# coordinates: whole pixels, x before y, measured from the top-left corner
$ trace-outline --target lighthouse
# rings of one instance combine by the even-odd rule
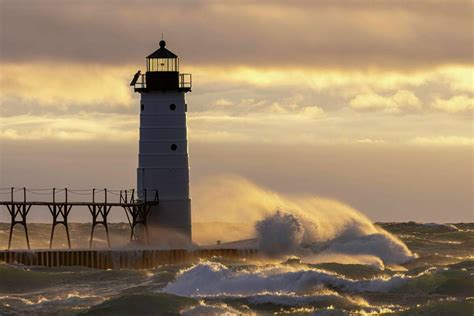
[[[192,82],[190,74],[180,74],[179,69],[179,57],[166,48],[166,41],[160,40],[158,49],[146,57],[146,73],[137,72],[129,85],[134,86],[134,91],[140,93],[140,114],[139,149],[137,175],[137,188],[140,199],[154,199],[153,194],[146,196],[145,192],[159,191],[159,204],[151,208],[147,220],[150,233],[150,243],[154,245],[171,245],[175,246],[180,243],[191,241],[191,202],[189,190],[189,172],[186,113],[187,109],[185,94],[191,91]]]

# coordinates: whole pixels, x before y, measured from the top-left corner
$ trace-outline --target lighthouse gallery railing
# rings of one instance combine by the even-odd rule
[[[178,88],[181,89],[189,89],[189,91],[192,87],[192,76],[191,74],[183,73],[184,74],[179,74]],[[142,90],[147,88],[146,81],[146,75],[144,74],[140,74],[138,79],[134,84],[134,85],[135,90]]]

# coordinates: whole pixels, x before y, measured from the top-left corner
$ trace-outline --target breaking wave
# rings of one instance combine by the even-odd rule
[[[180,314],[184,316],[203,315],[219,315],[234,316],[242,315],[242,312],[231,307],[225,304],[207,304],[201,301],[198,305],[181,311]],[[246,311],[245,315],[253,315],[255,314],[248,311]]]
[[[251,296],[262,294],[276,293],[280,294],[285,293],[290,294],[298,292],[304,292],[309,293],[326,288],[338,289],[347,292],[386,292],[405,283],[408,277],[397,275],[390,278],[376,278],[368,280],[357,280],[349,279],[335,273],[313,268],[299,269],[281,266],[262,267],[251,270],[245,270],[235,271],[220,263],[212,262],[202,262],[181,272],[174,282],[169,283],[163,290],[168,293],[182,296],[197,297],[220,296]]]
[[[195,210],[196,216],[205,221],[209,215],[213,221],[241,221],[244,217],[248,223],[254,223],[253,234],[249,236],[235,235],[229,230],[224,237],[212,236],[216,239],[234,239],[257,238],[259,249],[268,256],[280,258],[289,255],[296,255],[306,257],[312,262],[332,262],[368,264],[383,268],[385,264],[399,264],[407,262],[416,257],[406,246],[403,242],[380,227],[373,224],[368,218],[358,211],[338,201],[316,197],[287,197],[262,188],[242,178],[234,176],[223,176],[216,178],[206,179],[204,185],[198,186],[198,195],[200,199],[197,203]],[[248,225],[242,222],[242,226]]]
[[[270,255],[290,253],[300,249],[303,238],[304,228],[297,217],[292,214],[284,213],[277,211],[275,214],[256,223],[256,227],[259,249],[265,253]]]
[[[278,211],[274,214],[256,223],[256,227],[259,249],[264,253],[271,256],[277,255],[296,254],[306,257],[305,262],[326,262],[331,261],[335,262],[367,264],[383,268],[385,263],[396,264],[407,262],[415,257],[407,247],[399,240],[380,228],[375,228],[379,232],[365,235],[359,233],[351,225],[340,231],[341,236],[325,241],[319,241],[318,236],[307,234],[305,243],[303,243],[303,236],[306,231],[306,225],[315,225],[307,220],[300,221],[298,217],[293,214]]]
[[[394,273],[390,276],[382,276],[364,279],[352,279],[336,273],[303,265],[294,267],[279,264],[248,268],[233,269],[217,262],[203,261],[179,272],[175,280],[167,284],[162,290],[166,293],[193,298],[228,297],[247,297],[253,303],[272,303],[282,305],[305,305],[309,302],[341,298],[341,293],[352,295],[370,292],[393,293],[427,293],[474,296],[474,281],[470,276],[470,272],[465,270],[448,270],[444,268],[432,268],[413,275]],[[364,303],[359,300],[344,296],[344,300],[351,299],[359,305]]]

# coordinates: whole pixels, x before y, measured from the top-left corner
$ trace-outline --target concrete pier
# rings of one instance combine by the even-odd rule
[[[230,259],[251,259],[257,256],[257,249],[205,249],[189,250],[181,249],[165,250],[143,249],[111,250],[70,249],[52,250],[0,250],[0,262],[4,262],[8,264],[22,264],[28,266],[42,266],[49,267],[72,266],[77,266],[101,269],[119,269],[123,268],[136,269],[141,269],[152,268],[159,265],[189,263],[204,259],[215,257],[220,257]]]

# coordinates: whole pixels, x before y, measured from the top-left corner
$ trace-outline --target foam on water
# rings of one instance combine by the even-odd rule
[[[389,278],[376,278],[368,280],[352,280],[337,274],[318,269],[301,267],[295,268],[280,265],[262,267],[251,270],[243,270],[235,271],[217,262],[202,262],[180,272],[175,280],[164,287],[163,291],[167,293],[184,296],[195,297],[226,296],[252,296],[264,294],[278,294],[311,293],[327,288],[336,288],[348,292],[386,292],[402,285],[410,278],[399,274]]]
[[[351,254],[337,253],[326,251],[309,255],[307,255],[302,257],[302,261],[309,264],[330,263],[337,263],[342,262],[345,264],[351,265],[358,264],[363,265],[370,266],[379,270],[384,270],[385,266],[384,262],[379,257],[371,255],[361,254]]]
[[[201,300],[198,305],[181,311],[180,314],[184,316],[205,315],[213,316],[214,315],[220,315],[233,316],[242,315],[242,312],[235,309],[225,304],[207,304]],[[245,315],[256,315],[254,312],[246,311]]]
[[[452,224],[436,223],[431,222],[429,223],[423,223],[422,225],[426,227],[433,227],[435,228],[442,227],[450,230],[457,231],[459,230],[456,226]]]

